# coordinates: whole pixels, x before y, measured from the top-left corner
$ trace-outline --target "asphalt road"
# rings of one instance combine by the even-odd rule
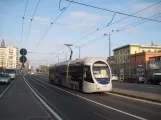
[[[8,89],[3,95],[0,99],[0,120],[56,120],[54,116],[53,118],[50,114],[48,114],[46,109],[33,95],[24,81],[22,77],[18,77],[18,78],[14,80],[13,79],[14,83],[10,85]]]
[[[124,89],[128,90],[132,90],[142,92],[152,93],[157,94],[161,94],[161,86],[159,85],[154,85],[146,84],[132,83],[126,83],[118,81],[113,81],[113,87],[116,88]]]
[[[34,91],[45,101],[50,108],[54,111],[64,120],[90,120],[88,119],[97,120],[132,120],[136,119],[143,120],[147,119],[152,120],[160,120],[161,118],[161,105],[151,104],[153,103],[147,103],[143,101],[140,101],[129,99],[122,97],[111,95],[104,93],[86,94],[71,90],[67,88],[61,86],[48,84],[48,80],[47,76],[33,76],[27,75],[25,80]]]
[[[4,84],[0,84],[0,95],[8,86],[9,85]],[[11,80],[11,81],[10,85],[13,81],[15,80]]]

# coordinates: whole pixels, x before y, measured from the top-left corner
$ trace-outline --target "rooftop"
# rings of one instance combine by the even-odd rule
[[[114,49],[113,51],[114,51],[125,48],[132,46],[141,47],[147,48],[145,47],[150,48],[148,47],[153,48],[161,48],[161,45],[150,45],[136,44],[129,44],[122,46]]]

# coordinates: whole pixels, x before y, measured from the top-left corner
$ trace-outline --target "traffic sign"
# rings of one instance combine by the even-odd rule
[[[23,63],[25,63],[27,60],[26,56],[21,56],[20,58],[20,62]]]
[[[21,56],[22,55],[26,55],[27,54],[27,50],[24,48],[23,47],[20,51]]]

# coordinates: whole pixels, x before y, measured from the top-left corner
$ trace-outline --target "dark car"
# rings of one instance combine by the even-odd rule
[[[124,79],[124,82],[139,83],[145,83],[146,81],[146,80],[145,76],[141,75],[128,75],[130,76],[126,76]]]

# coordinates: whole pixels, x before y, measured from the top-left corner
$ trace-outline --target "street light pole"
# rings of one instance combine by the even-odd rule
[[[59,62],[59,52],[58,54],[58,64]]]
[[[108,37],[109,37],[109,65],[110,63],[111,51],[111,44],[110,33]]]
[[[105,37],[107,35],[109,39],[109,61],[108,59],[109,63],[110,64],[111,51],[111,43],[110,34],[104,34]]]

